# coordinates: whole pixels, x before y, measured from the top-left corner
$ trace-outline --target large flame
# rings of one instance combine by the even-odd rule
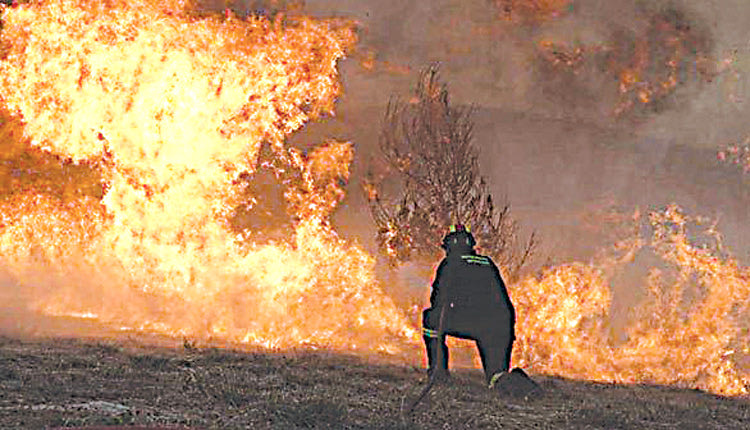
[[[702,236],[690,230],[702,220],[691,220],[674,205],[663,211],[651,213],[649,221],[654,235],[648,241],[637,234],[617,244],[618,256],[604,259],[598,264],[569,264],[550,269],[538,279],[528,279],[513,288],[511,295],[517,306],[519,338],[514,358],[516,362],[542,372],[574,377],[617,382],[673,384],[689,386],[729,395],[747,394],[750,389],[750,369],[741,364],[750,356],[750,322],[746,319],[750,311],[750,269],[739,266],[735,260],[721,255],[721,246],[709,246],[708,238],[719,237],[710,225]],[[632,315],[633,320],[627,328],[627,340],[618,346],[610,339],[609,316],[612,297],[610,283],[614,274],[643,252],[651,252],[660,263],[653,263],[645,280],[649,295]]]
[[[376,285],[372,259],[359,248],[342,242],[328,226],[327,218],[341,197],[340,182],[347,180],[352,153],[350,144],[331,142],[304,155],[284,147],[284,137],[332,107],[339,90],[335,64],[355,42],[351,29],[341,23],[300,18],[289,22],[252,17],[245,21],[188,15],[180,2],[151,6],[145,2],[59,0],[4,10],[2,37],[5,58],[0,65],[2,99],[8,110],[20,118],[32,146],[76,163],[88,164],[100,171],[104,185],[103,197],[68,200],[31,190],[3,202],[0,247],[4,265],[27,287],[48,286],[35,305],[46,313],[84,315],[128,327],[203,338],[211,337],[274,347],[308,344],[392,352],[414,339],[416,333]],[[286,194],[298,220],[293,243],[254,244],[251,231],[235,232],[227,221],[243,199],[242,175],[252,174],[257,168],[259,148],[266,141],[286,169],[297,173]]]

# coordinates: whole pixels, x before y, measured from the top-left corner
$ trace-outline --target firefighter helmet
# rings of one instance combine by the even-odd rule
[[[472,248],[476,245],[476,241],[469,228],[461,224],[455,224],[450,226],[449,231],[444,237],[442,242],[441,247],[447,251],[450,248]]]

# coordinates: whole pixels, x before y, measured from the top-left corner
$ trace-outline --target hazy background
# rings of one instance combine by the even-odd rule
[[[589,257],[600,247],[604,235],[586,222],[588,215],[616,208],[624,212],[657,208],[673,202],[681,205],[688,213],[716,218],[728,245],[741,260],[749,259],[748,204],[750,200],[750,179],[736,167],[718,162],[717,153],[722,147],[745,139],[749,132],[746,126],[750,37],[750,3],[741,0],[648,2],[649,11],[668,6],[682,14],[683,24],[704,39],[717,73],[710,79],[688,79],[658,107],[616,117],[612,113],[618,92],[612,75],[589,73],[572,86],[542,73],[534,47],[543,40],[589,45],[613,43],[613,28],[636,33],[646,27],[642,1],[575,1],[566,15],[550,21],[527,25],[502,20],[494,3],[484,0],[380,0],[307,0],[304,10],[319,17],[344,16],[359,22],[361,41],[359,50],[340,65],[345,93],[339,101],[336,118],[309,125],[290,140],[301,147],[330,137],[354,142],[357,150],[348,197],[334,218],[341,233],[372,247],[373,230],[359,184],[370,157],[376,156],[378,136],[386,102],[393,96],[408,98],[421,68],[438,61],[454,103],[475,105],[475,142],[481,153],[481,167],[497,197],[509,199],[513,213],[525,228],[541,232],[543,258],[556,262]],[[372,69],[362,66],[363,59],[374,59]]]

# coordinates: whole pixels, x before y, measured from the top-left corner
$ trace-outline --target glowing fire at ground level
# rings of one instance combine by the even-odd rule
[[[22,121],[25,144],[65,160],[87,165],[101,178],[101,195],[62,195],[30,188],[13,193],[3,202],[0,241],[5,268],[34,296],[35,308],[49,315],[93,315],[104,323],[179,336],[220,339],[271,348],[313,344],[351,349],[395,352],[404,339],[414,339],[417,333],[379,288],[373,275],[373,259],[357,247],[342,242],[326,221],[342,195],[353,153],[349,143],[329,142],[305,154],[284,145],[285,137],[332,107],[339,92],[336,64],[355,41],[349,24],[302,18],[269,22],[268,18],[198,17],[180,11],[181,1],[154,6],[129,2],[55,1],[3,10],[2,99],[7,109]],[[284,243],[265,243],[257,238],[264,232],[247,229],[237,232],[228,221],[239,206],[251,206],[264,196],[247,196],[243,178],[256,174],[260,162],[269,162],[286,189],[285,198],[296,222],[293,238]],[[261,146],[268,148],[271,160],[260,160]]]
[[[2,37],[7,51],[1,66],[0,96],[8,109],[22,119],[27,143],[59,157],[92,166],[103,178],[102,196],[70,198],[31,188],[12,194],[1,203],[0,250],[2,265],[31,298],[34,309],[46,314],[85,317],[107,325],[172,336],[276,349],[307,347],[413,355],[420,345],[417,327],[378,286],[372,257],[359,247],[338,238],[327,218],[342,197],[353,152],[350,144],[331,142],[305,154],[284,146],[284,138],[323,111],[330,110],[338,91],[336,64],[353,42],[351,31],[340,24],[303,19],[286,25],[260,18],[243,21],[188,17],[170,10],[141,5],[140,9],[119,3],[57,1],[5,11]],[[750,270],[689,241],[688,220],[676,207],[650,215],[653,238],[634,237],[618,244],[618,257],[598,264],[567,264],[510,286],[519,317],[514,363],[534,371],[595,380],[681,384],[729,395],[747,394],[750,372],[740,361],[750,353],[747,316],[750,309]],[[231,230],[226,220],[245,199],[239,177],[258,171],[260,146],[271,147],[277,172],[296,221],[292,239],[271,244],[253,238],[260,232]],[[608,334],[611,274],[644,249],[658,255],[664,264],[652,268],[645,283],[649,294],[624,343],[615,347]]]

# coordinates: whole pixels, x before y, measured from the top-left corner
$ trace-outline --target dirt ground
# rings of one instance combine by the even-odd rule
[[[214,348],[196,348],[188,343],[181,347],[171,348],[102,340],[48,339],[25,340],[0,336],[0,429],[33,429],[82,426],[123,425],[136,426],[153,425],[196,428],[261,429],[330,428],[375,429],[493,428],[516,429],[745,429],[750,428],[750,398],[725,398],[694,390],[655,386],[627,386],[568,380],[541,375],[531,375],[545,391],[543,396],[528,399],[503,397],[485,387],[481,372],[475,369],[455,370],[450,384],[436,386],[406,421],[402,416],[403,407],[418,394],[426,379],[423,369],[403,365],[373,364],[370,360],[347,355],[319,352],[258,353]]]

